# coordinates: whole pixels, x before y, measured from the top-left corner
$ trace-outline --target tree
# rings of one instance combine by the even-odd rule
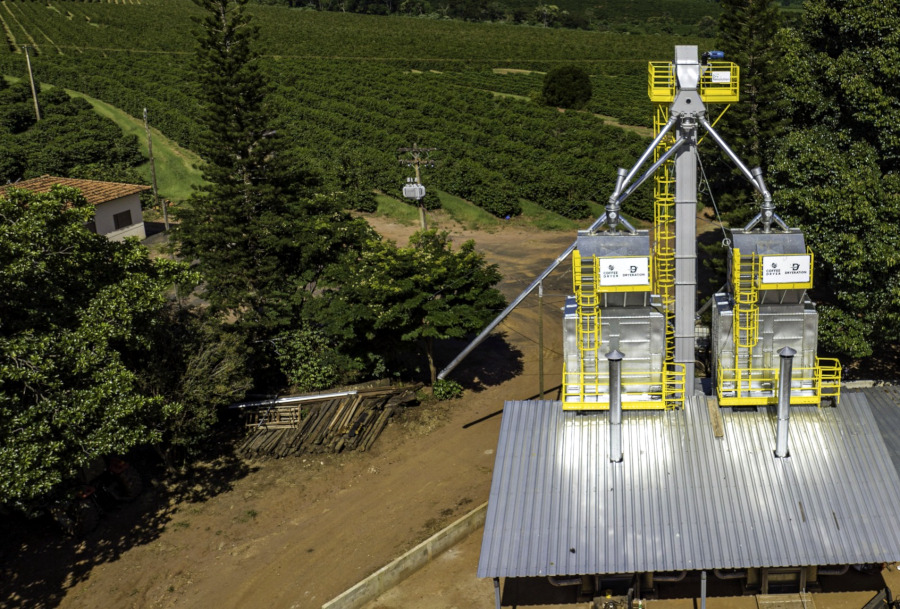
[[[785,61],[776,45],[777,34],[781,21],[778,3],[773,0],[721,0],[723,10],[719,19],[717,47],[725,53],[725,59],[738,64],[740,71],[740,101],[729,108],[720,123],[718,129],[738,155],[749,167],[762,166],[766,168],[771,161],[770,144],[775,141],[783,126],[783,109],[777,101],[776,91],[778,74]],[[742,225],[758,212],[751,189],[743,175],[717,152],[712,163],[720,169],[714,175],[713,190],[725,219],[734,225]]]
[[[562,66],[552,70],[545,75],[543,86],[542,95],[544,102],[548,105],[574,109],[581,109],[590,101],[592,94],[592,87],[589,75],[577,66]]]
[[[93,209],[75,189],[57,187],[48,194],[38,195],[13,189],[0,198],[0,281],[5,293],[0,305],[0,503],[30,504],[98,457],[125,452],[134,446],[161,440],[169,417],[179,413],[179,405],[140,392],[139,372],[128,363],[153,347],[152,334],[168,304],[166,294],[173,283],[193,279],[184,265],[162,259],[152,261],[138,241],[112,242],[85,229],[85,223],[93,216]]]
[[[198,77],[201,94],[201,122],[203,133],[198,151],[204,161],[203,174],[207,182],[180,212],[182,222],[177,234],[181,254],[196,261],[205,283],[204,296],[216,312],[237,322],[234,328],[246,334],[248,345],[264,344],[284,328],[297,324],[308,302],[313,299],[324,271],[347,249],[357,248],[369,231],[364,221],[352,219],[335,197],[309,196],[309,188],[315,180],[294,170],[277,132],[272,130],[271,110],[266,102],[268,85],[259,68],[258,56],[253,46],[259,35],[245,11],[246,0],[196,0],[205,11],[198,36]],[[257,359],[256,367],[266,365]]]
[[[784,62],[792,68],[779,87],[789,112],[790,128],[777,144],[772,181],[778,207],[790,223],[801,226],[816,256],[816,296],[821,302],[820,342],[826,349],[859,357],[870,355],[880,347],[900,339],[900,239],[895,228],[900,220],[900,85],[896,70],[900,62],[900,4],[895,0],[879,3],[861,1],[813,0],[806,3],[802,28],[784,33],[781,43]]]
[[[487,264],[482,254],[476,251],[473,240],[466,242],[457,251],[453,251],[448,233],[431,230],[416,233],[411,237],[408,247],[398,248],[393,243],[379,240],[370,241],[363,253],[355,260],[346,262],[352,274],[339,292],[339,305],[355,322],[347,326],[390,350],[390,336],[399,337],[400,342],[419,345],[427,359],[432,386],[436,380],[436,368],[434,360],[434,341],[463,337],[484,327],[506,303],[502,295],[494,286],[502,279],[496,266]]]
[[[166,403],[166,420],[154,445],[169,470],[176,469],[177,462],[194,455],[205,442],[218,419],[218,409],[242,399],[250,388],[252,380],[247,371],[247,346],[242,335],[229,331],[202,308],[189,308],[178,302],[172,302],[160,312],[159,321],[151,329],[148,336],[153,348],[131,354],[127,362],[130,368],[137,371],[137,386],[143,394],[163,399]]]

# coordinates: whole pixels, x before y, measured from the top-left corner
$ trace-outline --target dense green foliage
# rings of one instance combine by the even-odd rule
[[[542,100],[548,105],[574,109],[582,109],[590,99],[592,94],[591,82],[589,75],[577,66],[561,66],[552,70],[545,75],[542,92]]]
[[[801,29],[786,31],[781,42],[784,60],[791,68],[780,85],[790,121],[788,133],[778,142],[774,163],[773,181],[777,189],[776,204],[789,221],[804,228],[808,241],[817,256],[817,293],[823,302],[820,341],[825,348],[859,357],[871,354],[877,347],[900,339],[900,237],[896,228],[900,219],[900,46],[900,5],[896,0],[874,3],[857,0],[809,0]]]
[[[582,201],[604,199],[612,188],[616,166],[628,164],[645,146],[643,138],[603,125],[589,114],[560,113],[527,100],[539,94],[544,73],[573,58],[591,76],[594,92],[586,111],[609,115],[631,124],[648,125],[652,107],[646,98],[645,61],[671,57],[673,43],[697,43],[698,39],[557,30],[548,28],[378,17],[293,10],[275,6],[248,6],[260,31],[260,70],[272,85],[276,128],[297,166],[320,176],[324,192],[340,191],[360,204],[353,207],[371,208],[366,194],[376,189],[398,197],[405,173],[396,161],[396,149],[416,141],[440,148],[440,165],[428,174],[427,184],[458,195],[449,186],[455,162],[466,157],[479,166],[484,185],[467,197],[502,216],[516,211],[518,199],[538,190],[547,173],[565,184],[565,198],[534,199],[540,205],[576,217],[587,213]],[[42,42],[33,63],[38,78],[84,92],[114,104],[137,116],[148,106],[155,125],[179,143],[193,150],[202,136],[194,97],[199,94],[188,60],[194,46],[187,17],[198,14],[198,8],[185,0],[148,0],[137,6],[96,3],[18,3],[9,6],[26,32],[44,32],[54,43]],[[22,73],[24,56],[0,49],[0,69],[13,74]],[[649,197],[645,191],[629,200],[632,212],[647,217]],[[348,149],[363,160],[364,171],[348,177]],[[520,95],[522,99],[495,97],[490,91]],[[632,55],[623,54],[622,48],[635,49]]]
[[[0,78],[0,184],[46,175],[94,179],[106,179],[142,183],[133,168],[144,160],[139,152],[135,138],[124,136],[115,123],[98,115],[85,100],[71,98],[60,89],[43,90],[38,96],[42,120],[37,122],[30,88],[26,80],[10,85]]]
[[[178,415],[182,406],[140,391],[140,368],[131,365],[154,348],[153,336],[168,307],[165,292],[174,281],[191,280],[183,266],[164,260],[150,261],[146,250],[136,242],[114,243],[85,229],[83,224],[93,215],[93,209],[76,190],[59,188],[44,196],[13,190],[0,199],[0,280],[4,293],[0,308],[0,502],[30,502],[97,457],[126,451],[137,444],[162,441],[169,418]]]
[[[502,294],[494,287],[501,278],[496,266],[487,263],[470,240],[454,251],[448,233],[431,230],[413,234],[407,247],[397,247],[393,243],[377,239],[371,240],[359,255],[346,255],[335,271],[341,274],[340,286],[330,291],[325,315],[331,336],[360,340],[370,349],[378,344],[383,358],[391,358],[392,345],[406,343],[419,346],[427,359],[432,385],[437,378],[432,348],[436,340],[463,337],[482,328],[506,305]]]
[[[312,2],[301,0],[257,0],[262,4],[269,4],[326,11],[336,11],[378,15],[394,14],[433,19],[456,19],[468,21],[495,22],[533,26],[622,32],[634,34],[656,33],[675,34],[697,34],[700,29],[707,36],[715,27],[714,17],[719,11],[718,5],[711,0],[613,0],[599,5],[585,0],[563,0],[552,4],[530,0],[461,0],[451,3],[431,0],[319,0]]]

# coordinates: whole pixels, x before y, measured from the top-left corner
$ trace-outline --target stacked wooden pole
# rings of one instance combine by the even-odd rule
[[[357,394],[336,398],[305,402],[302,407],[295,405],[280,407],[257,407],[246,413],[247,423],[253,430],[237,450],[246,457],[282,457],[292,455],[312,453],[335,453],[347,450],[367,451],[378,437],[398,407],[416,402],[416,392],[422,385],[412,387],[359,389]]]

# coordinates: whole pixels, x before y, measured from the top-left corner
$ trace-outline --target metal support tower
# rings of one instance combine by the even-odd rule
[[[686,141],[675,156],[675,326],[675,362],[685,365],[685,389],[691,396],[694,386],[694,355],[697,275],[696,231],[697,185],[697,141],[698,121],[705,115],[706,109],[699,92],[700,66],[697,46],[676,46],[674,67],[677,86],[675,97],[669,115],[676,118],[676,140],[680,139]]]

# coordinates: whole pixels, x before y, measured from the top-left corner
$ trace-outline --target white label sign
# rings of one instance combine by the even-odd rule
[[[600,286],[650,286],[650,262],[649,257],[618,257],[616,258],[599,258]]]
[[[762,256],[761,260],[762,272],[762,284],[797,283],[809,283],[811,279],[811,258],[807,255],[786,255],[784,256]]]
[[[730,71],[724,71],[721,70],[717,71],[711,71],[710,75],[712,83],[721,84],[727,84],[731,82],[731,76]]]

